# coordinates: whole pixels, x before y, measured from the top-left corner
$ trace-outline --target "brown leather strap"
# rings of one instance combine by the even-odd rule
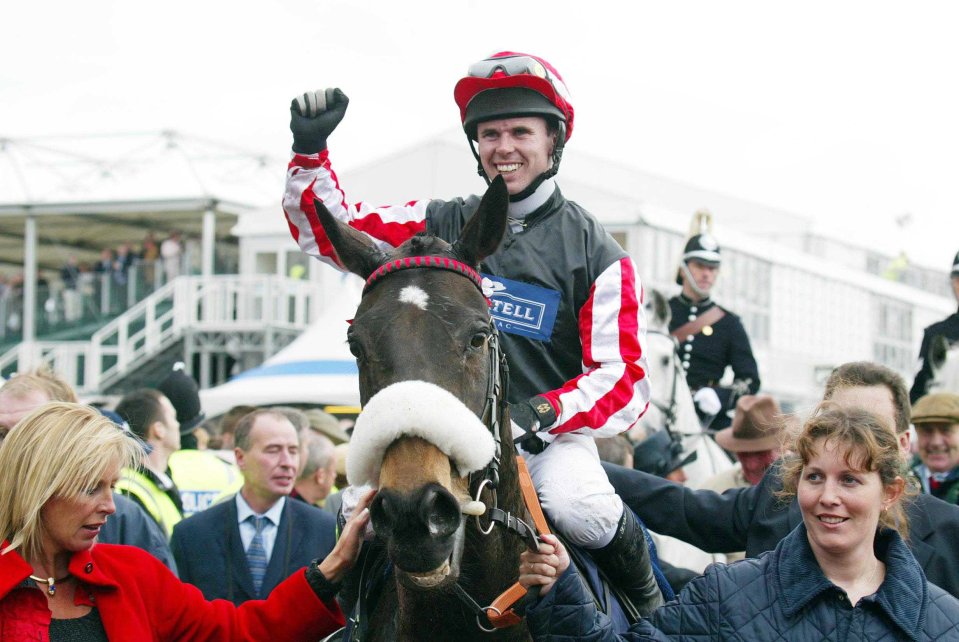
[[[722,319],[726,313],[718,306],[714,306],[695,319],[686,323],[670,333],[675,338],[680,342],[685,341],[687,336],[699,334],[705,326],[713,324]]]
[[[535,525],[540,535],[551,533],[544,514],[534,485],[525,460],[522,456],[516,456],[519,480],[521,489],[526,506]]]
[[[487,609],[487,616],[491,624],[496,628],[505,628],[518,624],[523,619],[513,612],[513,606],[526,595],[526,589],[517,582],[500,594]],[[520,488],[529,514],[539,534],[551,534],[541,506],[525,460],[520,456],[516,456]]]

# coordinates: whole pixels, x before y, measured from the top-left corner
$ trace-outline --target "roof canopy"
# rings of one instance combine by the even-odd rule
[[[21,268],[24,260],[24,220],[32,214],[38,221],[38,264],[41,269],[57,269],[71,253],[82,261],[95,261],[101,249],[127,242],[138,243],[150,229],[161,239],[173,229],[198,238],[202,224],[201,212],[211,211],[224,216],[217,216],[216,238],[227,240],[240,212],[278,202],[282,192],[285,161],[217,142],[166,131],[140,133],[81,136],[52,136],[16,139],[0,137],[0,267]]]

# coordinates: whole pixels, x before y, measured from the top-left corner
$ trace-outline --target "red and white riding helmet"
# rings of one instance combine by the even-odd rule
[[[509,117],[534,115],[554,118],[561,122],[565,132],[563,143],[569,139],[573,131],[574,111],[567,88],[560,74],[545,59],[522,53],[503,51],[495,54],[470,66],[467,76],[458,81],[454,89],[454,98],[460,110],[461,121],[468,137],[476,140],[476,125],[481,122]]]

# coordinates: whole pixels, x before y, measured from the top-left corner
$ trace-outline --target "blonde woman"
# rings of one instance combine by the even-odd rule
[[[680,595],[620,636],[613,632],[608,621],[586,597],[561,545],[552,538],[537,554],[523,553],[520,583],[526,586],[541,584],[543,597],[526,613],[534,640],[556,639],[621,640],[869,640],[930,640],[959,639],[959,601],[935,585],[929,584],[903,538],[909,536],[903,497],[916,491],[907,487],[896,437],[880,419],[863,410],[826,405],[807,422],[792,449],[798,455],[784,467],[784,495],[796,495],[804,521],[771,552],[729,565],[712,565],[703,576],[691,581]]]
[[[333,598],[339,580],[354,563],[369,513],[363,510],[347,525],[336,547],[324,561],[317,561],[279,585],[266,601],[251,601],[237,608],[224,600],[206,602],[197,588],[183,583],[152,556],[134,547],[96,543],[99,532],[114,511],[112,491],[122,468],[136,466],[141,452],[139,445],[91,407],[68,403],[49,403],[36,410],[22,421],[0,448],[0,630],[0,642],[31,640],[135,641],[146,640],[300,640],[312,642],[342,625],[344,619]]]

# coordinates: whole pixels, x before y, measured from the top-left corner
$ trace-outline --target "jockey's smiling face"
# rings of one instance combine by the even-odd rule
[[[485,172],[491,180],[501,174],[504,178],[510,195],[521,193],[535,179],[550,167],[556,133],[550,131],[544,118],[535,116],[494,120],[480,123],[477,128],[479,154]]]

